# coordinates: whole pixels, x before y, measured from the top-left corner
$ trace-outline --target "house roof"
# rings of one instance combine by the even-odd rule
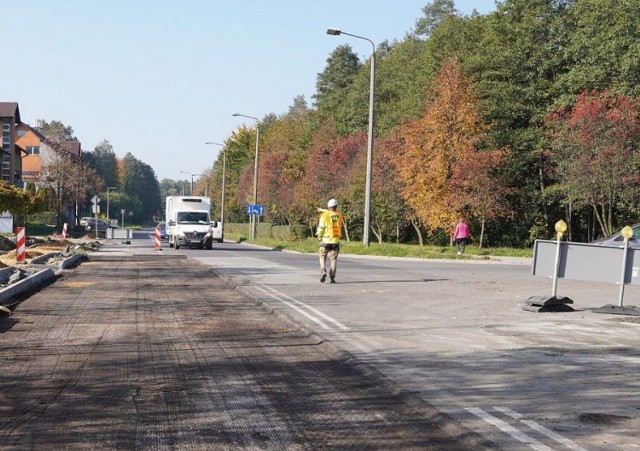
[[[13,117],[16,123],[21,123],[19,109],[17,102],[0,102],[0,117]]]
[[[81,143],[78,141],[66,141],[62,143],[65,149],[66,150],[71,154],[75,156],[80,157],[81,155]]]
[[[25,123],[21,123],[17,125],[19,126],[18,127],[27,129],[32,133],[36,135],[38,139],[42,142],[45,142],[46,138],[41,132]]]

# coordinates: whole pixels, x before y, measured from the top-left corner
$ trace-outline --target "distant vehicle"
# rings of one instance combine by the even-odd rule
[[[591,244],[611,246],[620,247],[624,245],[624,239],[619,231],[618,233],[608,237],[597,240],[591,242]],[[632,226],[633,232],[633,236],[629,240],[629,247],[640,248],[640,224],[635,224]]]
[[[160,222],[159,224],[158,222],[158,227],[160,230],[160,237],[162,240],[166,240],[167,238],[166,223],[164,222]]]
[[[224,234],[223,223],[220,221],[213,221],[211,222],[212,232],[212,238],[219,243],[222,243],[224,240]]]
[[[99,235],[106,235],[107,229],[115,228],[111,224],[103,220],[92,218],[83,218],[85,221],[85,229],[89,232],[97,230]],[[82,219],[81,222],[82,224]]]
[[[195,247],[211,250],[213,239],[212,234],[213,230],[210,218],[210,198],[197,196],[168,196],[166,199],[166,222],[169,246],[178,249],[182,246]]]
[[[82,217],[79,222],[80,226],[86,227],[88,225],[88,221],[89,221],[96,218],[88,217]]]

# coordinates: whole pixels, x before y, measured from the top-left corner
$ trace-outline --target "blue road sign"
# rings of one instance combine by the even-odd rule
[[[258,215],[260,216],[264,214],[264,207],[263,205],[255,204],[251,204],[247,205],[246,211],[248,215]]]

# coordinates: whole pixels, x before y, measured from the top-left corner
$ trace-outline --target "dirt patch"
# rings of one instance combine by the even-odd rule
[[[6,266],[12,266],[16,264],[16,249],[8,252],[0,256],[0,262]],[[25,259],[27,262],[34,258],[38,257],[48,252],[39,248],[37,249],[29,249],[25,251]]]

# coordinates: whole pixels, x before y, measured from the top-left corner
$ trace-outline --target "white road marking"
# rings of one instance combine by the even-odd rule
[[[295,305],[282,299],[275,294],[269,292],[257,286],[256,285],[256,289],[260,290],[265,294],[294,309],[304,316],[317,324],[326,330],[332,330],[332,328],[324,323],[320,320],[310,314],[306,312],[302,309]]]
[[[470,412],[509,435],[518,441],[538,451],[552,451],[552,449],[535,439],[525,434],[504,421],[476,407],[465,408]]]
[[[317,309],[303,302],[284,294],[273,288],[266,285],[260,285],[263,287],[278,295],[291,301],[307,309],[322,318],[332,323],[340,329],[344,331],[350,330],[349,328],[335,319],[329,316]]]
[[[571,449],[582,451],[588,451],[574,442],[548,429],[534,421],[524,419],[523,415],[506,407],[493,407],[497,410],[521,422],[529,427],[554,440],[557,442],[562,444]]]

